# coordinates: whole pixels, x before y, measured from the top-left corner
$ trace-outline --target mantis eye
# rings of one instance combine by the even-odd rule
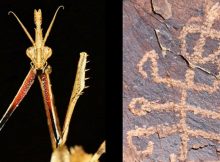
[[[52,49],[46,46],[43,48],[44,59],[47,60],[52,54]]]
[[[32,60],[34,59],[35,55],[34,56],[35,50],[35,48],[33,47],[29,47],[28,49],[27,47],[26,53],[28,57]]]

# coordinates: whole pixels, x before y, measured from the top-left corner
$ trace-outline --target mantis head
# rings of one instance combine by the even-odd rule
[[[47,65],[47,61],[48,59],[52,54],[52,49],[49,47],[45,46],[46,41],[48,37],[54,22],[58,11],[59,11],[60,8],[63,8],[64,10],[64,6],[59,6],[57,9],[51,22],[44,37],[43,36],[41,25],[42,23],[42,14],[41,9],[37,10],[34,10],[34,21],[36,26],[35,31],[35,42],[23,24],[14,12],[10,11],[9,14],[13,14],[23,29],[32,44],[32,46],[27,49],[26,52],[27,56],[31,59],[31,64],[35,69],[44,70]]]

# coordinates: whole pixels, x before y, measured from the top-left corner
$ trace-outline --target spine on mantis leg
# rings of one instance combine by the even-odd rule
[[[14,111],[18,106],[23,99],[25,97],[33,83],[35,79],[36,75],[36,70],[33,68],[31,68],[25,79],[22,84],[16,95],[13,100],[9,106],[7,110],[0,121],[0,130],[2,129],[7,121],[10,117]]]
[[[74,84],[73,89],[70,100],[67,111],[63,127],[63,135],[62,144],[65,144],[67,138],[69,127],[70,122],[75,105],[79,97],[82,93],[85,87],[85,77],[87,58],[88,54],[84,52],[81,52],[80,54],[80,58],[78,64],[76,76]]]

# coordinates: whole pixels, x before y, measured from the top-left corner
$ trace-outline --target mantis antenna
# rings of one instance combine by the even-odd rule
[[[35,43],[33,39],[29,33],[26,28],[17,16],[14,12],[10,11],[9,10],[8,15],[13,14],[14,16],[17,20],[23,29],[26,34],[33,45],[34,47],[35,45]]]
[[[43,45],[44,45],[48,37],[54,22],[57,14],[60,8],[63,8],[64,10],[64,6],[62,5],[58,7],[51,22],[48,28],[43,41]]]
[[[13,15],[17,20],[26,34],[33,45],[34,46],[35,46],[35,42],[31,36],[26,28],[17,16],[13,11],[9,11],[8,14],[8,15],[13,14]],[[60,8],[63,8],[64,10],[64,5],[63,7],[62,5],[58,7],[49,26],[44,38],[43,42],[43,46],[44,45],[48,37],[54,22],[57,14]]]

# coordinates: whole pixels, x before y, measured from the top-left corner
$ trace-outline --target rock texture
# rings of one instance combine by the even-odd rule
[[[213,0],[208,1],[188,0],[179,1],[171,0],[124,0],[123,3],[123,156],[124,162],[179,162],[220,161],[220,64],[220,2]]]

